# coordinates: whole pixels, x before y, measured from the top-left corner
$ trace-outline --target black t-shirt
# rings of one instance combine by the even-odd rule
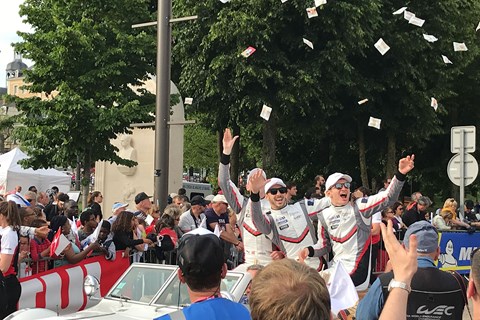
[[[213,232],[215,230],[211,228],[210,224],[213,223],[218,223],[220,231],[226,231],[226,226],[229,222],[229,218],[227,212],[220,214],[222,215],[217,215],[213,209],[211,208],[210,208],[205,211],[206,220],[207,224],[208,231],[209,230]]]

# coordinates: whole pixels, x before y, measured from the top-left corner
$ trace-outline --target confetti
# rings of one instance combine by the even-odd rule
[[[409,24],[411,24],[415,25],[419,27],[422,27],[425,22],[426,21],[415,16],[414,16],[409,20]]]
[[[386,52],[390,50],[390,47],[386,44],[382,38],[380,38],[374,45],[377,50],[383,55],[385,55]]]
[[[266,120],[267,122],[269,119],[271,114],[272,108],[271,108],[264,104],[261,112],[260,117]]]
[[[466,43],[463,43],[453,42],[454,51],[466,51],[468,50],[465,44]]]
[[[479,24],[477,26],[475,31],[478,32],[476,31],[480,30],[480,21]]]
[[[303,39],[303,43],[305,44],[312,49],[314,49],[313,44],[312,42],[304,38]]]
[[[318,7],[327,3],[327,0],[315,0],[315,7]]]
[[[191,105],[193,102],[193,98],[186,97],[184,101],[184,104],[189,105]]]
[[[248,48],[244,50],[241,54],[243,57],[247,58],[253,54],[256,50],[257,49],[251,46],[248,47]]]
[[[444,55],[442,55],[443,62],[446,64],[453,64],[451,60],[447,57]]]
[[[282,4],[283,3],[287,2],[287,0],[281,0]]]
[[[365,99],[358,101],[358,104],[361,105],[369,101],[368,99]]]
[[[230,2],[230,0],[220,0],[221,2],[225,4],[226,3]]]
[[[380,129],[381,119],[376,118],[372,117],[369,118],[368,126],[373,127],[377,129]]]
[[[310,7],[312,8],[308,8],[306,9],[308,17],[309,18],[318,17],[318,13],[317,12],[316,7]]]
[[[423,34],[424,39],[427,40],[427,41],[432,43],[438,40],[438,38],[434,37],[436,36],[425,34]]]
[[[431,97],[431,107],[433,107],[435,111],[437,111],[438,105],[438,104],[437,100],[433,97]]]
[[[399,9],[394,12],[393,11],[393,15],[398,15],[403,13],[407,8],[408,7],[403,7]]]
[[[402,13],[404,14],[404,19],[406,19],[408,21],[413,17],[416,15],[414,14],[413,13],[406,10]]]

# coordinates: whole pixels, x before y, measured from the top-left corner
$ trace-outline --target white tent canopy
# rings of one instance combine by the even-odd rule
[[[41,169],[35,170],[31,168],[23,169],[18,161],[29,157],[18,148],[16,148],[0,156],[0,194],[4,194],[9,191],[13,190],[17,186],[22,186],[22,195],[26,192],[30,186],[35,186],[38,191],[45,191],[53,186],[57,186],[61,192],[67,192],[70,190],[71,178],[66,174],[55,169]]]

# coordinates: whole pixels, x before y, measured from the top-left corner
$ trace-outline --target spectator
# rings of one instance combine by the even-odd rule
[[[30,204],[30,206],[35,207],[36,205],[37,194],[35,192],[31,191],[27,191],[24,195],[24,197]]]
[[[439,256],[440,252],[438,245],[438,232],[428,221],[419,221],[409,227],[405,235],[405,249],[409,250],[410,235],[416,235],[418,269],[410,282],[398,283],[402,279],[398,279],[394,272],[385,273],[378,278],[369,290],[367,294],[360,302],[357,309],[357,319],[377,319],[381,312],[392,287],[400,287],[410,293],[407,305],[407,319],[421,319],[427,310],[439,310],[437,319],[454,319],[461,320],[465,301],[465,294],[466,282],[459,274],[442,271],[436,268],[435,263]],[[391,265],[395,267],[395,261],[392,261]]]
[[[306,320],[332,320],[330,296],[324,280],[314,269],[290,259],[281,259],[283,260],[274,261],[268,265],[253,279],[251,291],[249,299],[251,314],[253,320],[272,320],[277,319]]]
[[[19,249],[20,251],[18,259],[19,260],[18,277],[19,278],[27,277],[32,275],[32,263],[30,259],[30,239],[28,236],[24,236],[20,235],[19,242]]]
[[[155,229],[158,235],[171,237],[171,238],[175,248],[178,241],[178,237],[174,229],[175,226],[177,222],[173,216],[164,214],[159,220],[155,226]]]
[[[290,181],[286,183],[287,191],[286,198],[287,196],[287,203],[292,204],[296,201],[292,200],[297,194],[297,186],[295,182],[291,181]]]
[[[106,259],[114,261],[116,257],[116,250],[115,245],[113,241],[113,236],[111,233],[111,223],[103,219],[101,228],[99,233],[98,240],[100,247],[98,251],[103,253],[104,254]]]
[[[35,214],[35,218],[37,219],[41,219],[46,221],[46,216],[42,209],[38,208],[40,207],[37,207],[33,208],[33,210]]]
[[[142,219],[146,219],[148,211],[151,208],[152,204],[150,200],[151,196],[148,196],[145,192],[141,192],[135,196],[135,202],[137,211],[133,214],[137,217]]]
[[[418,191],[416,192],[414,192],[411,196],[411,201],[408,205],[406,209],[406,210],[410,210],[417,202],[417,200],[423,195]]]
[[[190,320],[197,319],[222,320],[239,320],[250,319],[249,312],[244,306],[240,304],[221,297],[220,293],[221,281],[226,276],[227,270],[225,263],[222,245],[219,239],[213,234],[201,235],[189,233],[183,236],[179,243],[178,252],[178,264],[180,268],[178,271],[179,282],[187,284],[191,305],[170,315],[165,315],[155,319],[157,320],[182,319]]]
[[[199,195],[192,197],[191,202],[191,209],[181,214],[179,223],[178,225],[181,231],[185,233],[198,228],[205,217],[204,213],[205,209],[206,203],[203,197]]]
[[[412,224],[419,221],[426,221],[425,215],[426,215],[428,207],[432,204],[432,202],[429,198],[425,196],[421,196],[411,208],[405,212],[402,218],[404,224],[408,227]]]
[[[451,212],[452,216],[452,220],[456,220],[457,216],[456,209],[457,211],[458,205],[458,204],[454,198],[447,198],[444,203],[443,207],[441,211],[447,211]]]
[[[183,188],[179,188],[177,195],[184,196],[186,201],[189,202],[189,199],[187,195],[186,189],[182,187]]]
[[[172,199],[172,204],[176,205],[181,209],[183,209],[185,202],[189,202],[188,201],[185,195],[180,195],[176,194]]]
[[[135,248],[139,251],[144,251],[144,244],[152,245],[152,240],[139,238],[136,232],[135,223],[135,217],[133,213],[129,211],[122,211],[117,217],[111,228],[114,235],[113,238],[114,243],[117,250],[125,250],[127,247],[133,249]]]
[[[18,261],[19,250],[17,249],[19,241],[18,236],[18,230],[20,229],[21,221],[16,202],[11,201],[2,201],[0,204],[0,234],[1,238],[0,251],[0,280],[3,280],[3,288],[0,288],[0,320],[17,310],[17,304],[21,294],[21,286],[17,277]]]
[[[462,227],[470,230],[470,225],[467,224],[462,221],[456,220],[453,219],[453,215],[451,211],[452,210],[443,210],[443,208],[439,215],[435,216],[432,221],[432,223],[437,229],[442,231],[447,230],[451,230],[453,226],[458,227]]]
[[[100,204],[101,203],[103,202],[103,196],[101,192],[99,191],[93,191],[89,196],[88,200],[87,201],[88,205],[94,213],[97,223],[103,220],[103,216],[102,211]]]
[[[391,182],[392,181],[391,178],[387,178],[383,180],[383,188],[380,189],[379,192],[384,191],[387,189]]]
[[[398,225],[400,229],[405,229],[407,228],[405,224],[403,223],[402,216],[405,210],[405,208],[403,204],[401,202],[397,201],[391,207],[394,213],[395,220],[396,220]],[[402,238],[400,240],[404,238],[402,236]]]
[[[32,222],[36,217],[34,210],[33,211],[32,207],[22,207],[19,209],[19,213],[22,220],[22,225],[26,226],[30,226]]]
[[[64,208],[65,203],[69,201],[69,197],[67,194],[63,193],[57,193],[59,194],[54,194],[54,200],[51,204],[47,205],[44,211],[46,215],[47,219],[47,221],[51,221],[54,216],[61,215],[63,214]]]
[[[77,202],[71,199],[70,200],[66,202],[64,208],[64,212],[68,219],[73,221],[74,217],[77,221],[78,220],[78,216],[79,210]]]
[[[83,227],[79,230],[78,231],[78,235],[80,243],[81,242],[94,232],[98,224],[96,220],[94,211],[90,208],[91,209],[87,209],[81,213],[80,217],[80,221]]]
[[[48,195],[44,192],[38,192],[37,195],[36,202],[36,206],[39,208],[43,210],[45,209],[45,206],[49,204],[49,199]]]
[[[206,205],[205,209],[213,207],[212,206],[212,201],[214,197],[214,195],[208,195],[205,197],[205,201]]]
[[[155,229],[155,225],[161,216],[160,211],[157,205],[153,204],[149,211],[147,213],[147,219],[145,220],[146,224],[145,232],[147,235]]]
[[[479,221],[476,215],[474,208],[474,202],[471,200],[466,200],[464,206],[464,219],[468,222],[477,222]]]
[[[47,263],[48,262],[43,259],[49,257],[50,252],[50,248],[51,242],[43,235],[39,235],[34,237],[30,243],[30,251],[32,260],[35,264],[33,266],[32,270],[32,274],[36,274],[48,270]],[[44,220],[37,219],[32,222],[31,227],[39,227],[46,226],[47,222]]]
[[[128,203],[115,202],[112,207],[112,216],[108,218],[108,220],[112,226],[114,223],[119,213],[123,211],[128,207]]]
[[[36,193],[37,193],[37,188],[35,186],[31,186],[28,188],[28,192],[29,191]]]
[[[171,204],[173,205],[168,205],[165,209],[162,216],[164,215],[168,215],[172,217],[175,223],[174,226],[174,230],[177,235],[177,238],[180,239],[183,234],[181,230],[178,225],[179,225],[180,217],[182,213],[181,209],[178,208],[178,206]]]
[[[325,187],[325,183],[326,181],[323,175],[317,175],[315,178],[315,189],[320,191],[319,192],[320,197],[324,197]]]

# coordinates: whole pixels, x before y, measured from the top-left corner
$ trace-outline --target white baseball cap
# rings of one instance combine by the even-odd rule
[[[275,185],[279,185],[283,187],[286,187],[285,183],[280,179],[278,178],[271,178],[266,184],[264,189],[265,191],[265,193],[267,193],[269,189]]]
[[[228,205],[228,203],[224,195],[222,194],[218,194],[215,196],[214,197],[211,202],[215,203],[216,202],[220,202],[224,203]]]
[[[124,208],[128,207],[128,205],[130,204],[126,203],[115,202],[112,207],[112,213],[113,213],[120,208]]]
[[[352,178],[348,175],[341,173],[336,172],[336,173],[330,175],[327,179],[325,185],[326,190],[328,190],[336,184],[340,179],[344,179],[348,182],[350,183],[352,180]]]

